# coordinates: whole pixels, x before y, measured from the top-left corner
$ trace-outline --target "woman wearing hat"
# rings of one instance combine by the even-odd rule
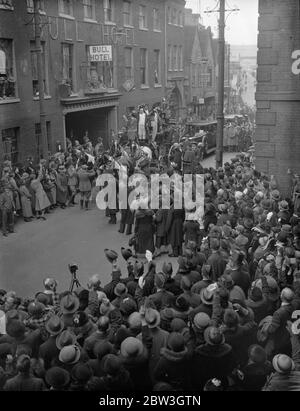
[[[32,180],[30,185],[35,194],[35,209],[37,213],[37,218],[40,219],[46,220],[46,217],[44,215],[47,208],[51,205],[49,200],[43,188],[41,181],[43,177],[42,168],[40,168],[39,172],[35,172],[34,174],[34,178]]]
[[[23,218],[25,222],[30,222],[33,217],[32,209],[31,204],[31,197],[32,197],[27,187],[27,183],[29,179],[29,174],[25,173],[22,176],[19,190],[20,194],[22,209]]]

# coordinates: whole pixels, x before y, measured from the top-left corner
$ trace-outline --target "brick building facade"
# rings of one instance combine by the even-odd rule
[[[183,42],[184,0],[151,1],[139,0],[40,0],[40,15],[42,23],[42,52],[48,146],[50,151],[54,151],[57,143],[65,145],[66,138],[81,140],[87,131],[93,143],[100,134],[108,145],[112,134],[122,126],[122,118],[127,110],[140,104],[152,105],[168,95],[174,110],[174,114],[178,117],[184,106],[183,89]],[[0,0],[0,159],[7,155],[15,162],[21,162],[29,156],[38,158],[41,151],[37,71],[37,54],[35,49],[33,16],[33,0]],[[90,46],[111,46],[112,61],[93,60]],[[172,66],[167,66],[166,57],[169,43],[172,49]]]
[[[300,70],[293,73],[292,68],[296,61],[291,57],[296,55],[295,51],[298,50],[300,55],[300,8],[298,0],[292,0],[285,2],[278,0],[260,0],[259,7],[258,61],[257,80],[257,90],[256,97],[257,111],[256,120],[257,128],[255,137],[256,143],[256,168],[261,171],[275,176],[284,195],[290,194],[290,176],[286,173],[290,168],[295,174],[300,172],[299,154],[300,150],[299,130],[300,126]]]

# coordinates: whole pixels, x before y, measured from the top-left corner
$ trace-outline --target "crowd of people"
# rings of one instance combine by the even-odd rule
[[[300,312],[300,178],[296,174],[292,194],[282,198],[275,179],[254,170],[251,153],[241,153],[218,169],[202,167],[195,147],[188,142],[168,141],[169,146],[149,157],[143,155],[137,143],[121,144],[118,139],[108,153],[100,140],[94,148],[86,136],[82,146],[77,142],[47,164],[42,160],[38,166],[27,165],[17,170],[7,163],[2,183],[4,191],[1,195],[2,230],[11,229],[14,217],[9,210],[23,210],[23,217],[28,220],[34,215],[44,220],[46,211],[57,206],[72,206],[79,190],[81,208],[88,208],[95,178],[105,170],[117,175],[120,164],[149,177],[154,169],[169,174],[201,171],[204,175],[205,204],[203,222],[188,220],[184,210],[149,209],[146,205],[137,210],[122,210],[119,231],[130,235],[128,247],[119,251],[104,249],[105,254],[111,265],[111,280],[103,285],[103,273],[92,275],[86,287],[78,286],[65,290],[59,289],[59,279],[45,278],[41,287],[32,298],[22,298],[13,291],[0,289],[0,390],[9,391],[36,390],[110,392],[115,391],[300,391],[300,345],[298,324]],[[106,209],[112,225],[117,222],[118,209]],[[127,272],[120,272],[119,257],[126,260]],[[162,268],[158,269],[157,259],[167,252]],[[70,267],[73,276],[77,273],[75,265]],[[171,257],[177,257],[178,268]]]

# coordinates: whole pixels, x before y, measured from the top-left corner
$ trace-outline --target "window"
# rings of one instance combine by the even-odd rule
[[[179,57],[178,58],[178,62],[179,70],[182,71],[183,69],[183,48],[184,47],[180,46],[178,48],[178,53]]]
[[[161,29],[161,23],[160,18],[159,9],[154,8],[153,11],[153,29],[157,31],[160,31]]]
[[[31,61],[32,82],[33,88],[33,96],[36,97],[39,95],[38,72],[37,57],[38,56],[35,43],[35,42],[30,41]],[[42,42],[41,47],[42,45],[42,50],[41,54],[43,79],[44,87],[44,92],[47,96],[48,92],[48,86],[46,69],[47,65],[46,63],[45,46],[45,42]]]
[[[140,79],[141,85],[147,85],[148,83],[147,63],[147,49],[142,48],[144,49],[140,49]]]
[[[177,21],[177,11],[176,9],[172,9],[172,13],[171,22],[173,25],[176,25]]]
[[[124,47],[125,66],[125,80],[130,80],[134,78],[133,63],[133,49],[128,47],[126,47],[125,49]]]
[[[169,6],[167,9],[167,18],[168,24],[171,24],[172,22],[171,13],[171,9]]]
[[[207,85],[208,87],[212,87],[213,85],[213,71],[211,67],[209,67],[208,70],[208,78]]]
[[[130,1],[123,1],[123,22],[124,26],[132,26],[133,22],[132,19],[132,5]]]
[[[34,0],[27,0],[27,10],[29,13],[33,13],[34,11]],[[38,3],[38,8],[40,13],[45,13],[45,5],[44,0],[39,0]]]
[[[180,11],[178,11],[178,18],[177,22],[178,26],[182,26],[182,12]]]
[[[16,97],[16,87],[15,72],[15,68],[13,48],[13,41],[10,39],[6,39],[0,38],[0,101],[7,98],[12,98]]]
[[[96,92],[100,90],[104,90],[108,88],[115,88],[114,81],[114,72],[113,61],[107,61],[97,62],[91,61],[89,50],[89,46],[86,46],[87,53],[87,57],[89,64],[87,75],[87,81],[88,91],[91,92],[93,91]]]
[[[177,46],[174,46],[173,49],[173,70],[176,71],[178,70],[178,57]]]
[[[0,0],[0,9],[13,10],[12,0]]]
[[[84,14],[84,18],[90,20],[94,20],[96,19],[95,10],[95,0],[83,0]]]
[[[69,16],[73,16],[73,5],[72,0],[59,0],[59,13],[65,15]]]
[[[73,85],[74,87],[73,80],[73,46],[72,44],[62,43],[62,79],[63,83],[70,85],[70,86],[73,91]]]
[[[140,5],[139,8],[139,28],[142,29],[147,29],[147,11],[146,6]]]
[[[160,50],[154,50],[154,81],[155,85],[160,85],[161,83],[161,67],[160,54]]]
[[[171,71],[172,71],[172,66],[173,68],[172,61],[172,46],[170,45],[168,45],[168,70]]]
[[[3,157],[8,157],[14,165],[18,162],[18,148],[19,134],[20,130],[17,126],[17,128],[13,128],[5,129],[2,130],[2,139],[3,153]]]
[[[113,10],[113,0],[104,0],[104,21],[107,23],[112,22],[114,21]]]

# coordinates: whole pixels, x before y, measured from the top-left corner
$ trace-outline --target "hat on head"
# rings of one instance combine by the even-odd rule
[[[267,359],[267,355],[265,349],[259,345],[258,344],[254,344],[249,347],[248,352],[249,359],[254,363],[259,364],[263,364],[265,363]]]
[[[272,207],[271,201],[269,199],[265,199],[263,200],[262,200],[261,204],[263,209],[267,211],[269,211]]]
[[[109,342],[105,340],[101,340],[96,343],[93,349],[93,353],[95,357],[99,360],[100,360],[105,356],[112,353],[114,349],[112,344]]]
[[[170,327],[173,332],[181,332],[187,325],[183,319],[179,318],[173,318],[171,322]]]
[[[120,358],[113,354],[109,354],[105,356],[102,361],[102,368],[105,374],[113,376],[117,375],[120,371],[122,367],[122,364]]]
[[[36,317],[40,317],[44,312],[46,308],[45,305],[39,302],[33,302],[28,305],[27,310],[30,315]]]
[[[60,367],[53,367],[49,369],[48,369],[45,376],[45,381],[46,379],[47,384],[55,389],[60,389],[65,387],[69,384],[70,380],[70,377],[69,372],[64,369]]]
[[[270,196],[271,194],[271,199],[275,201],[279,201],[280,199],[280,194],[278,190],[273,190],[272,192],[271,190]]]
[[[293,360],[288,356],[284,354],[278,354],[276,355],[275,355],[272,361],[272,364],[275,370],[276,371],[281,374],[287,374],[295,369],[295,364]]]
[[[127,317],[133,313],[137,310],[137,305],[134,299],[129,297],[122,300],[120,306],[120,310],[121,314],[125,317]]]
[[[118,256],[118,254],[113,250],[106,249],[104,250],[105,254],[105,255],[109,262],[111,263],[116,260],[117,260]]]
[[[45,327],[48,332],[51,336],[55,336],[61,333],[64,328],[64,324],[63,320],[59,317],[55,315],[52,315],[47,321],[45,325]]]
[[[166,262],[166,261],[163,263],[162,272],[167,275],[172,275],[173,271],[172,263],[170,262]]]
[[[255,286],[250,289],[250,294],[249,296],[252,301],[257,302],[262,300],[263,298],[262,290],[258,287]]]
[[[12,349],[12,345],[8,343],[1,343],[0,346],[0,358],[6,358],[6,356],[10,354],[10,356],[13,352]]]
[[[284,224],[282,227],[282,231],[289,234],[292,234],[292,229],[291,225],[288,224]]]
[[[72,368],[72,370],[71,374],[73,379],[80,382],[85,383],[93,376],[92,368],[91,370],[90,366],[86,363],[80,363],[82,362],[78,363]]]
[[[288,211],[289,209],[289,205],[287,201],[283,200],[279,202],[279,210],[282,211]]]
[[[224,343],[225,342],[225,338],[221,330],[218,328],[211,326],[210,326],[204,330],[204,339],[208,345],[220,345]]]
[[[75,313],[78,309],[80,304],[79,300],[75,295],[71,294],[67,294],[62,298],[60,302],[60,306],[62,314],[71,314]]]
[[[211,290],[208,285],[208,287],[201,289],[200,294],[201,301],[206,305],[212,305],[213,303],[213,301],[214,291]]]
[[[193,323],[195,327],[199,330],[203,330],[209,326],[211,320],[207,313],[201,312],[199,312],[194,316]]]
[[[160,322],[160,315],[158,311],[154,309],[150,308],[147,308],[145,314],[145,320],[149,328],[155,328],[159,326]]]
[[[129,249],[125,249],[123,246],[121,249],[121,253],[123,257],[126,260],[124,261],[128,261],[129,258],[132,257],[133,254],[131,249],[127,248]]]
[[[119,283],[115,286],[114,291],[115,295],[119,296],[123,296],[122,295],[127,293],[128,292],[127,288],[124,283]]]
[[[64,330],[57,336],[56,341],[56,345],[59,350],[61,350],[63,347],[71,345],[74,345],[76,341],[76,337],[74,333],[69,330]]]
[[[65,364],[74,364],[78,362],[80,358],[81,353],[80,348],[76,345],[70,345],[62,348],[59,354],[59,361]]]
[[[139,329],[142,327],[142,323],[141,314],[138,312],[134,312],[130,314],[127,321],[130,329]]]
[[[184,351],[185,347],[185,344],[183,335],[177,332],[173,332],[169,334],[167,341],[167,347],[173,351],[174,352],[180,352]]]
[[[39,292],[35,294],[35,300],[40,303],[41,303],[46,306],[51,304],[52,302],[52,298],[50,294],[48,294],[41,292]]]
[[[175,303],[175,309],[179,311],[184,312],[188,311],[190,307],[190,304],[186,296],[184,295],[180,295],[176,298]]]
[[[226,309],[224,313],[224,315],[223,319],[224,323],[228,328],[232,328],[237,326],[239,322],[239,318],[237,313],[232,309]]]
[[[144,349],[143,343],[137,338],[132,337],[128,337],[122,342],[120,350],[123,357],[130,358],[135,358],[139,356],[143,353]]]
[[[24,324],[20,321],[15,319],[10,321],[6,324],[6,331],[9,336],[13,338],[19,339],[23,337],[25,334],[26,328]]]

